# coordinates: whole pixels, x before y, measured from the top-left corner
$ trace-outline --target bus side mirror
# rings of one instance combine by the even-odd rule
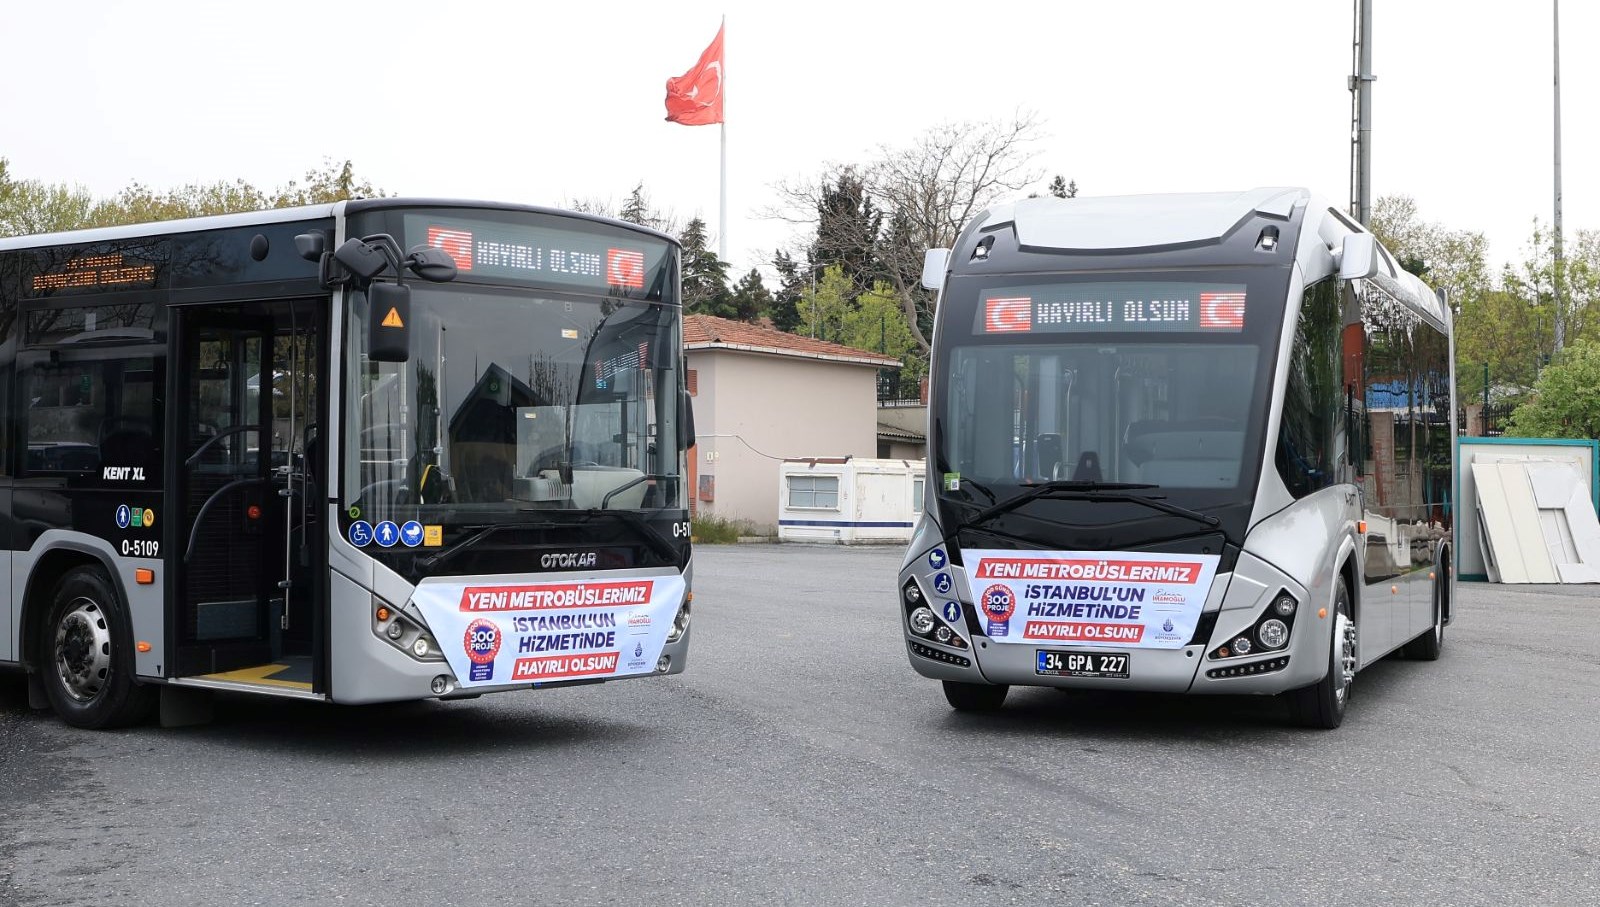
[[[350,272],[365,280],[370,280],[382,272],[389,263],[389,259],[380,248],[362,240],[351,238],[334,250],[334,258]]]
[[[935,248],[926,250],[921,279],[921,284],[925,289],[934,290],[942,289],[945,273],[948,265],[950,250],[943,248]]]
[[[402,284],[374,283],[367,288],[368,302],[368,356],[370,360],[382,362],[405,362],[409,360],[410,289]]]
[[[680,416],[678,420],[679,433],[678,442],[679,449],[686,451],[695,444],[696,436],[693,411],[692,399],[687,389],[681,389],[680,394]]]
[[[1378,267],[1377,250],[1375,237],[1367,233],[1355,233],[1344,237],[1339,264],[1339,279],[1344,280],[1366,279],[1376,275]]]
[[[455,260],[442,249],[425,245],[420,245],[413,248],[406,257],[406,266],[420,278],[432,282],[449,282],[457,276],[458,269]]]

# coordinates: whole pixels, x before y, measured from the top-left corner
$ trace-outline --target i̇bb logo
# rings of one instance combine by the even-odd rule
[[[501,634],[495,623],[483,618],[479,618],[472,621],[465,630],[464,641],[465,653],[471,662],[478,665],[492,664],[498,654],[501,644]]]
[[[997,622],[1008,621],[1015,611],[1015,598],[1013,592],[1007,586],[996,584],[985,589],[981,598],[980,605],[985,615],[989,620]]]

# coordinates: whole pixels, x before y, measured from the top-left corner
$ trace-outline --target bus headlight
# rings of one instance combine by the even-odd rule
[[[423,636],[419,636],[411,645],[411,650],[414,656],[420,659],[428,656],[430,648],[427,638]]]
[[[903,589],[903,595],[906,602],[913,607],[920,605],[923,601],[923,597],[920,588],[914,579],[907,581]]]
[[[1295,599],[1286,594],[1280,596],[1274,601],[1273,606],[1274,611],[1280,616],[1287,617],[1295,613],[1297,606]]]
[[[671,643],[675,642],[682,638],[689,628],[691,616],[691,606],[690,601],[686,599],[679,609],[674,618],[673,623],[666,638],[666,642]]]
[[[915,634],[925,636],[935,628],[936,620],[932,611],[924,606],[913,610],[909,617],[910,626]]]
[[[1269,649],[1281,648],[1286,642],[1289,634],[1288,627],[1282,621],[1275,619],[1269,619],[1260,625],[1257,635],[1263,646]]]

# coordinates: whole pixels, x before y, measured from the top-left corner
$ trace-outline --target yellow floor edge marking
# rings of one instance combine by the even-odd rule
[[[203,675],[196,679],[216,680],[247,683],[273,686],[310,691],[312,687],[312,683],[272,679],[271,675],[287,670],[290,667],[286,665],[270,664],[226,672]]]

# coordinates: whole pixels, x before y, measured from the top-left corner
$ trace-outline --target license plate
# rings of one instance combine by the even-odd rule
[[[1037,658],[1036,673],[1040,675],[1074,677],[1129,679],[1129,654],[1122,652],[1077,652],[1044,650],[1036,650]]]

